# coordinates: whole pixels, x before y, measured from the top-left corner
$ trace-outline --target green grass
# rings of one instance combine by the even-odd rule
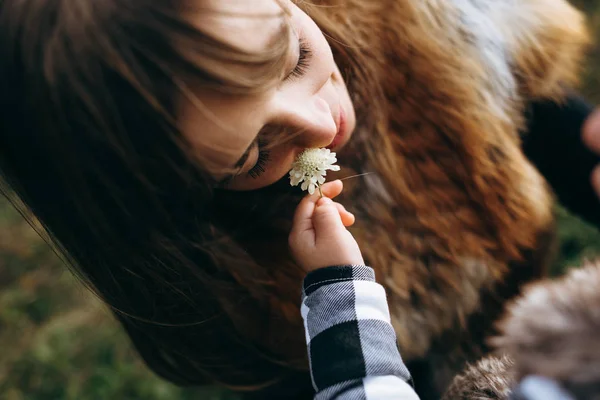
[[[144,399],[155,400],[228,399],[225,393],[216,389],[200,390],[183,390],[155,377],[136,356],[125,335],[96,298],[80,285],[51,250],[6,202],[3,198],[0,202],[0,342],[2,349],[0,360],[0,398],[4,400],[47,400]]]
[[[223,400],[235,398],[230,394],[216,389],[196,390],[182,390],[154,376],[137,357],[124,334],[97,300],[78,284],[51,250],[4,200],[0,200],[0,346],[2,353],[0,360],[0,399],[7,400],[89,400],[103,399],[185,400],[190,399]],[[559,208],[560,253],[552,272],[559,275],[566,267],[579,265],[582,258],[600,254],[600,232],[586,225]],[[592,54],[583,92],[596,103],[600,102],[600,52],[596,51]],[[600,0],[574,2],[590,15],[591,24],[600,38]]]

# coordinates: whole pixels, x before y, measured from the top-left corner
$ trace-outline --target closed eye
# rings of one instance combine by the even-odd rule
[[[303,77],[307,71],[309,67],[312,56],[312,52],[307,41],[301,37],[299,39],[299,54],[298,61],[295,67],[285,79],[286,80],[297,79]]]
[[[265,172],[265,168],[268,163],[270,159],[270,151],[263,148],[259,141],[258,150],[259,151],[257,161],[253,167],[249,170],[247,174],[251,177],[255,179],[259,177]]]

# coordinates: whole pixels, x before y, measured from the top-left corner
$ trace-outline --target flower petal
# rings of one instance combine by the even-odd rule
[[[308,190],[310,194],[315,191],[318,185],[322,184],[326,181],[325,177],[328,170],[337,171],[341,170],[339,166],[333,165],[337,162],[336,153],[324,148],[314,148],[310,149],[306,149],[299,154],[294,161],[289,172],[290,185],[296,186],[302,183],[301,190]]]

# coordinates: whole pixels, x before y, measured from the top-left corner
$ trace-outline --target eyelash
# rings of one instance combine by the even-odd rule
[[[299,56],[297,64],[291,73],[286,78],[286,80],[293,78],[299,78],[303,77],[306,72],[309,68],[312,55],[312,52],[307,41],[301,37],[299,40]]]
[[[262,175],[265,171],[265,167],[270,159],[270,150],[265,150],[261,148],[263,143],[259,141],[258,146],[259,152],[256,164],[246,173],[255,180]]]

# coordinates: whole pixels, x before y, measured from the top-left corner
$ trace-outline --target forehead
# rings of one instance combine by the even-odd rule
[[[269,47],[274,38],[281,30],[284,23],[284,10],[279,0],[200,0],[203,6],[189,15],[193,24],[203,31],[215,36],[219,40],[250,52],[260,52]]]

